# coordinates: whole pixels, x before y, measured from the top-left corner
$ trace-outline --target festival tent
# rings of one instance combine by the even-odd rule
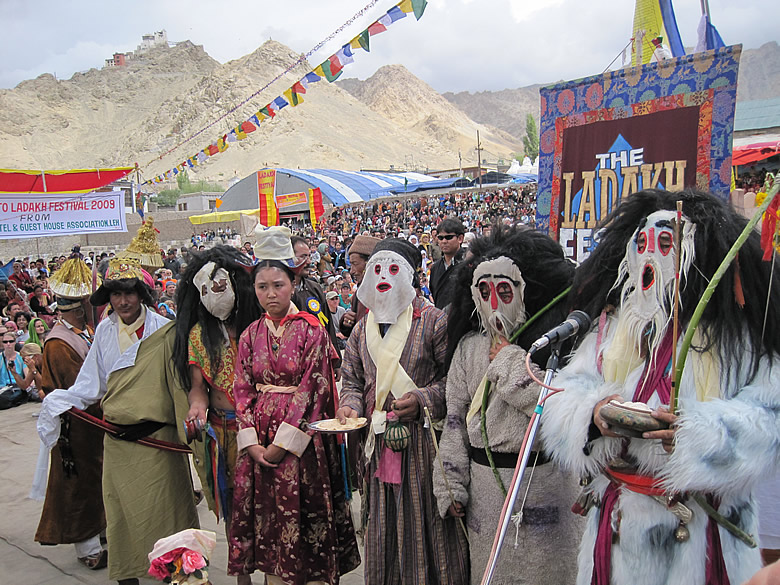
[[[344,204],[370,200],[375,198],[414,192],[427,189],[447,188],[452,186],[459,180],[455,178],[440,179],[413,172],[394,173],[363,171],[347,171],[328,169],[293,169],[276,168],[276,194],[301,193],[308,193],[309,189],[320,188],[324,202],[338,206]],[[228,189],[222,197],[221,211],[233,211],[252,208],[258,204],[258,186],[257,173],[253,173]],[[295,212],[308,210],[308,204],[304,203],[290,207],[286,211]]]
[[[772,157],[780,154],[780,140],[773,142],[760,142],[734,148],[732,158],[732,166],[738,166],[745,165]]]
[[[252,209],[233,211],[220,211],[212,212],[207,214],[195,215],[189,217],[190,222],[194,225],[198,225],[210,223],[219,223],[240,220],[242,215],[251,216],[259,216],[259,209]]]
[[[88,193],[124,177],[136,167],[122,167],[120,168],[61,170],[26,170],[0,169],[0,193]]]

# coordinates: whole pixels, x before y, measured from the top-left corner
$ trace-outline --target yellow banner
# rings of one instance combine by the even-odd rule
[[[278,208],[284,208],[303,203],[306,203],[307,199],[306,195],[303,191],[299,193],[294,193],[279,195],[277,196],[276,200]]]
[[[258,192],[260,215],[260,222],[266,226],[278,225],[278,209],[275,200],[275,169],[265,169],[257,172]]]

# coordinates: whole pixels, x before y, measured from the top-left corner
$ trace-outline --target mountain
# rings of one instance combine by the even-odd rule
[[[466,113],[476,122],[501,128],[520,141],[525,134],[525,121],[529,113],[539,120],[539,90],[545,84],[529,86],[517,89],[507,89],[498,91],[446,93],[442,96]],[[741,55],[737,97],[738,101],[762,100],[777,97],[780,93],[780,48],[775,41],[764,44],[761,48],[744,50]]]
[[[362,82],[354,79],[336,83],[375,112],[408,131],[428,136],[460,152],[464,166],[477,163],[473,151],[476,144],[476,132],[480,130],[480,140],[489,160],[494,161],[499,158],[505,158],[508,153],[520,150],[519,141],[503,130],[498,129],[503,124],[498,117],[495,122],[483,120],[482,125],[473,121],[469,111],[447,100],[401,65],[388,65],[380,68],[373,76]]]
[[[0,92],[0,159],[5,168],[57,169],[123,166],[139,162],[145,179],[163,173],[199,151],[263,107],[313,68],[297,54],[278,42],[269,41],[250,54],[221,65],[200,47],[186,41],[169,48],[156,48],[129,61],[127,66],[91,70],[61,81],[47,74]],[[245,176],[263,166],[299,168],[375,169],[404,168],[419,170],[458,167],[458,150],[462,152],[464,165],[477,162],[473,153],[477,129],[491,160],[508,157],[522,145],[506,133],[479,125],[402,67],[396,65],[366,81],[373,97],[365,104],[337,85],[323,80],[309,87],[302,105],[286,108],[273,119],[264,121],[246,140],[231,144],[229,150],[192,169],[193,179],[222,180]],[[282,78],[221,121],[214,122],[278,76]],[[175,147],[200,131],[197,138]]]
[[[738,82],[737,101],[750,101],[776,98],[780,93],[780,47],[776,41],[763,44],[759,49],[744,50],[740,60],[740,69]]]

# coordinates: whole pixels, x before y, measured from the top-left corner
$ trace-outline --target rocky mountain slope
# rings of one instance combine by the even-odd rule
[[[461,152],[464,166],[476,164],[476,159],[473,152],[476,141],[476,132],[479,128],[468,112],[447,100],[401,65],[388,65],[380,68],[373,76],[362,82],[355,79],[350,79],[337,83],[372,110],[408,131],[428,136]],[[517,140],[504,130],[498,130],[503,122],[497,117],[488,132],[483,127],[480,133],[480,140],[490,160],[504,157],[508,149],[517,148]]]
[[[501,128],[520,141],[525,133],[525,121],[529,112],[538,120],[539,116],[539,88],[544,85],[534,85],[522,88],[498,91],[446,93],[442,95],[469,115],[476,122]],[[769,42],[757,49],[744,50],[741,57],[738,84],[738,101],[749,101],[773,98],[780,95],[780,47],[777,42]]]
[[[89,71],[61,81],[47,74],[0,92],[0,165],[6,168],[88,168],[126,165],[138,162],[146,179],[169,169],[242,122],[313,68],[304,62],[243,107],[169,155],[164,153],[217,119],[297,61],[300,56],[278,42],[268,41],[253,53],[220,66],[203,49],[188,42],[154,50],[130,62],[129,66]],[[286,108],[273,119],[264,121],[248,139],[232,144],[227,152],[213,157],[192,172],[196,179],[221,180],[242,177],[263,166],[354,169],[413,168],[417,170],[458,167],[458,150],[463,150],[463,165],[468,164],[465,151],[474,148],[477,130],[494,158],[507,158],[522,146],[508,134],[476,124],[441,96],[399,66],[371,79],[372,102],[365,104],[337,85],[321,81],[309,87],[302,105]]]

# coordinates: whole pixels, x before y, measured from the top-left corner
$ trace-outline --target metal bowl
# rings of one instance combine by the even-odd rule
[[[624,403],[612,401],[601,408],[600,417],[610,425],[610,430],[622,436],[637,438],[641,438],[644,432],[660,430],[669,428],[669,424],[653,417],[647,407],[643,408]]]

